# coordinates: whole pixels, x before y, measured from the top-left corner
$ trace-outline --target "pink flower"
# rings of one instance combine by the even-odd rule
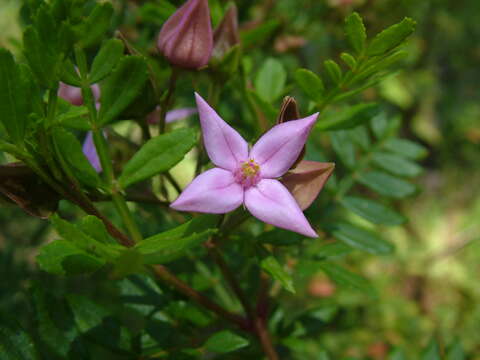
[[[169,123],[186,118],[197,113],[197,108],[180,108],[178,109],[174,109],[167,112],[166,117],[166,123]],[[147,115],[147,122],[150,124],[154,124],[159,122],[160,110],[160,106],[157,106],[154,111],[153,111]]]
[[[196,93],[196,98],[205,147],[210,159],[217,167],[206,171],[194,179],[170,206],[176,210],[220,214],[232,211],[244,204],[251,214],[264,222],[311,237],[317,236],[292,195],[277,179],[286,173],[297,159],[316,120],[318,113],[305,118],[276,125],[261,137],[250,150],[247,143],[240,134],[219,117],[217,113]]]
[[[102,172],[102,168],[100,160],[94,144],[93,137],[93,133],[90,131],[88,131],[83,144],[82,150],[84,154],[89,161],[92,166],[98,173]]]
[[[158,36],[157,46],[161,53],[173,64],[184,68],[195,69],[205,66],[210,59],[213,47],[213,35],[208,4],[208,0],[189,0],[172,15],[164,24]]]

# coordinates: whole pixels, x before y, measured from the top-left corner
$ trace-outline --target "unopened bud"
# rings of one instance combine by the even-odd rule
[[[83,101],[82,92],[80,88],[76,87],[60,82],[58,90],[58,96],[69,102],[73,105],[78,106],[83,105]],[[92,92],[96,102],[100,99],[100,89],[98,84],[93,84],[91,87]]]
[[[228,9],[223,18],[221,22],[215,30],[213,37],[214,41],[213,56],[214,58],[221,59],[231,48],[240,43],[238,28],[238,14],[236,5],[232,4]]]
[[[196,69],[205,66],[208,62],[211,56],[213,45],[213,39],[208,0],[189,0],[170,17],[163,26],[158,36],[157,45],[160,52],[174,65],[181,67],[192,69]]]
[[[300,115],[297,103],[293,97],[285,96],[279,114],[277,118],[277,125],[288,121],[300,119]],[[298,163],[302,161],[305,155],[306,147],[304,146],[297,159],[293,165],[292,164],[292,168],[296,167]]]

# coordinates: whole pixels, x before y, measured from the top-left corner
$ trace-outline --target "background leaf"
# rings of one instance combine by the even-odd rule
[[[147,66],[142,58],[135,56],[127,56],[122,59],[117,67],[108,78],[102,88],[102,105],[100,109],[99,120],[101,124],[106,124],[116,119],[121,113],[124,110],[139,96],[147,78]]]
[[[268,58],[262,65],[257,74],[254,82],[255,88],[261,98],[268,102],[273,102],[281,96],[284,90],[287,75],[283,65],[281,62],[273,58]]]
[[[375,233],[347,223],[340,223],[332,224],[333,229],[331,234],[336,238],[355,248],[374,254],[383,255],[392,253],[394,249],[394,246],[382,239]]]
[[[242,348],[249,345],[249,341],[246,339],[228,330],[224,330],[215,334],[208,339],[204,345],[207,350],[218,353],[228,353]]]
[[[348,196],[341,199],[341,204],[346,208],[351,211],[375,224],[392,225],[398,225],[405,222],[406,218],[382,204],[372,200],[360,197]]]
[[[126,164],[120,177],[119,182],[124,189],[135,183],[149,178],[160,173],[168,170],[180,161],[191,148],[195,145],[196,141],[195,132],[191,129],[179,129],[166,134],[160,135],[146,142],[138,152]]]

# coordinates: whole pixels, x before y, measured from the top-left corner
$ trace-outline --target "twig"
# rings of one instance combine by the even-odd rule
[[[237,297],[242,305],[246,314],[251,321],[254,316],[254,314],[245,294],[241,288],[239,283],[233,274],[230,270],[223,256],[217,247],[216,240],[215,238],[212,238],[204,244],[209,254],[212,258],[219,268],[222,274]]]
[[[269,332],[267,328],[265,319],[260,318],[258,315],[255,319],[255,327],[256,333],[260,341],[262,347],[269,360],[279,360],[278,355],[273,345]]]
[[[155,274],[161,279],[172,286],[177,290],[198,304],[208,309],[223,318],[237,325],[244,330],[248,329],[248,322],[242,317],[226,310],[209,299],[189,286],[181,280],[176,277],[163,265],[155,265],[154,267]]]

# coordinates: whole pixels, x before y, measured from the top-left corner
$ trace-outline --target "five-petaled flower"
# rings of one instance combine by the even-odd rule
[[[264,222],[311,237],[317,236],[293,196],[277,179],[286,173],[297,159],[316,120],[318,113],[299,120],[295,120],[276,125],[260,138],[251,149],[241,135],[224,121],[197,93],[196,99],[206,150],[211,161],[216,167],[206,171],[194,179],[171,205],[175,210],[221,214],[235,210],[243,203],[251,214]]]

